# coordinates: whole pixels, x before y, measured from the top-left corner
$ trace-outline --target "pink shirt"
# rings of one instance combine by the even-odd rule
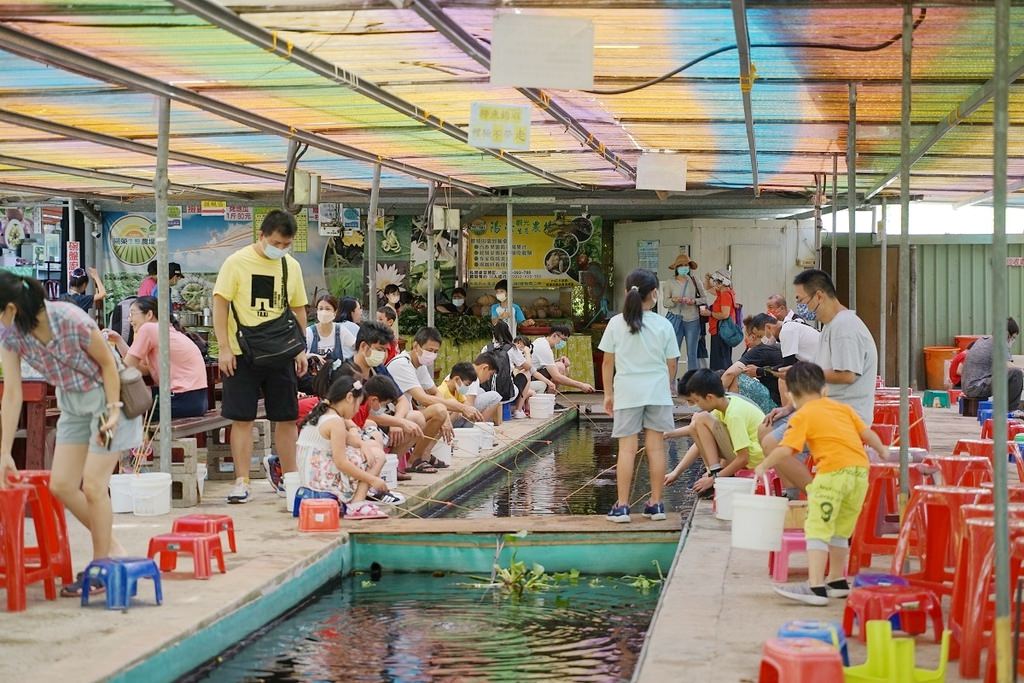
[[[170,334],[170,356],[171,378],[170,391],[175,394],[207,388],[207,381],[205,363],[198,347],[185,335],[171,327]],[[158,323],[153,322],[142,325],[136,332],[133,343],[127,354],[148,363],[150,373],[155,383],[159,384],[159,361]]]
[[[157,286],[157,282],[156,278],[147,276],[141,283],[136,294],[140,297],[145,296],[153,296],[153,293]]]

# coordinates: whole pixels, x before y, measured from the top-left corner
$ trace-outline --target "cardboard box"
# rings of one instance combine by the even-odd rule
[[[784,524],[784,529],[803,529],[807,517],[808,501],[790,501]]]

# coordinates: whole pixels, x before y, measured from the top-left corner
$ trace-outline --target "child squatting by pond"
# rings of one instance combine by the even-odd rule
[[[617,501],[606,517],[610,522],[630,523],[629,496],[641,430],[645,432],[645,446],[652,490],[642,515],[653,520],[663,520],[666,516],[662,496],[666,466],[664,434],[674,428],[673,405],[671,386],[680,353],[672,325],[663,317],[651,312],[657,301],[658,281],[653,272],[637,268],[626,279],[626,294],[623,312],[610,320],[599,345],[604,354],[602,373],[605,390],[603,410],[613,417],[613,437],[618,439],[617,478]]]

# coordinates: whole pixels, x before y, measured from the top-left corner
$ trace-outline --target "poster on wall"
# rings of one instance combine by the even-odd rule
[[[304,207],[299,213],[294,216],[297,228],[292,244],[291,251],[293,254],[298,253],[305,253],[308,249],[308,232],[309,220],[307,211]],[[277,207],[252,207],[249,219],[252,224],[252,241],[255,242],[259,240],[261,224],[268,213]]]
[[[637,244],[638,246],[638,268],[645,269],[657,273],[658,269],[660,250],[660,240],[638,240]]]
[[[513,240],[512,269],[515,286],[529,288],[543,288],[569,286],[580,282],[580,273],[589,268],[592,261],[599,262],[601,254],[600,237],[602,222],[600,217],[570,216],[559,213],[551,216],[520,216],[513,219]],[[498,280],[507,278],[506,219],[503,215],[475,219],[468,227],[467,256],[469,286],[477,288],[491,288]]]
[[[318,228],[320,236],[331,237],[339,235],[341,228],[341,218],[340,213],[341,205],[336,203],[320,203],[317,208]]]

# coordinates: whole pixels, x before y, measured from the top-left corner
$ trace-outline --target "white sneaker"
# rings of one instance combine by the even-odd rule
[[[250,489],[248,484],[243,480],[236,480],[235,484],[227,496],[227,503],[232,504],[245,504],[250,498]]]
[[[773,586],[773,590],[778,594],[789,599],[813,606],[827,606],[829,601],[827,596],[820,596],[814,593],[806,582],[782,584]]]
[[[528,417],[524,410],[518,410],[513,413],[513,419],[524,419]]]

